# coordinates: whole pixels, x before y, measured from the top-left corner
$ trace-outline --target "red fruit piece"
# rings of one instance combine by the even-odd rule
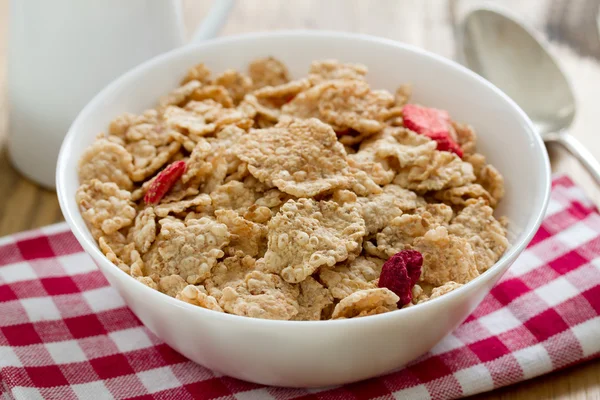
[[[402,110],[403,119],[405,127],[423,135],[430,136],[440,135],[443,134],[447,136],[449,133],[449,128],[451,120],[447,111],[433,108],[422,107],[414,104],[405,104]]]
[[[421,268],[423,263],[423,259],[422,255],[419,251],[413,250],[405,250],[399,253],[402,256],[406,262],[406,266],[408,275],[411,281],[411,286],[414,286],[419,279],[421,275]]]
[[[420,277],[423,260],[421,253],[413,250],[404,250],[394,255],[383,264],[378,286],[387,288],[399,296],[400,299],[397,304],[399,308],[409,303],[412,299],[412,288]]]
[[[446,111],[433,108],[427,108],[412,104],[406,104],[403,108],[403,119],[405,127],[418,133],[429,137],[437,142],[437,150],[452,152],[462,158],[463,154],[462,150],[458,144],[451,139],[450,132],[450,128],[451,120],[449,115]]]
[[[148,189],[144,197],[145,204],[151,205],[158,204],[165,195],[173,186],[184,173],[186,169],[186,165],[185,161],[175,161],[158,174]]]
[[[448,136],[440,136],[434,137],[430,137],[437,142],[437,150],[442,151],[446,151],[454,153],[461,158],[463,157],[463,152],[460,146],[455,142]]]

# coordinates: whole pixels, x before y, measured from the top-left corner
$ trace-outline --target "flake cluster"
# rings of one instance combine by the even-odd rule
[[[472,127],[453,120],[448,112],[411,103],[411,85],[403,85],[393,92],[371,88],[364,65],[325,60],[312,62],[306,77],[292,80],[285,64],[271,56],[251,62],[246,72],[229,69],[213,76],[204,63],[191,67],[178,88],[157,100],[156,107],[138,114],[126,113],[117,117],[80,158],[77,203],[94,239],[109,260],[139,282],[189,304],[214,311],[256,318],[303,321],[363,317],[392,311],[434,299],[456,289],[485,272],[500,258],[508,246],[505,223],[495,218],[493,211],[504,195],[503,176],[476,151],[476,134]]]

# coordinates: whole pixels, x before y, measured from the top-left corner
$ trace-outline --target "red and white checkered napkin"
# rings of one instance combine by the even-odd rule
[[[313,390],[272,388],[248,383],[217,374],[189,361],[164,344],[144,327],[124,304],[120,296],[110,287],[93,262],[82,250],[64,223],[0,240],[0,399],[93,399],[116,398],[173,399],[378,399],[443,399],[475,394],[524,380],[598,356],[600,351],[600,214],[567,177],[554,179],[552,198],[544,224],[529,247],[471,316],[454,332],[427,354],[403,369],[385,376],[346,386]]]

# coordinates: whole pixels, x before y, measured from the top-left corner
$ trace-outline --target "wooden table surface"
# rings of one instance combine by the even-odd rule
[[[454,57],[453,29],[468,7],[478,4],[478,0],[373,0],[239,0],[221,35],[227,35],[253,31],[284,29],[321,29],[359,32],[381,36],[416,45],[450,58]],[[550,42],[550,47],[571,79],[578,102],[577,117],[570,131],[600,159],[600,129],[594,124],[597,120],[597,105],[600,100],[600,37],[596,20],[600,4],[600,0],[498,0],[541,32]],[[6,142],[8,135],[6,88],[6,28],[8,17],[8,0],[0,0],[0,236],[61,221],[62,217],[55,193],[41,188],[20,176],[11,166],[6,153]],[[600,399],[600,359],[476,397],[482,399]],[[561,148],[550,146],[549,151],[554,173],[566,173],[585,189],[588,195],[600,205],[600,189],[577,162]],[[186,26],[190,32],[204,14],[210,3],[187,0],[184,4]]]

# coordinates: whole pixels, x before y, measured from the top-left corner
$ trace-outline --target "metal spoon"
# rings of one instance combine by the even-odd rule
[[[485,7],[470,11],[463,21],[461,28],[458,32],[461,54],[465,65],[487,79],[505,92],[528,114],[545,142],[556,142],[561,144],[571,153],[578,158],[600,185],[600,164],[594,157],[580,142],[566,131],[574,120],[576,107],[573,92],[563,72],[540,40],[536,39],[535,35],[505,11],[495,7]]]

